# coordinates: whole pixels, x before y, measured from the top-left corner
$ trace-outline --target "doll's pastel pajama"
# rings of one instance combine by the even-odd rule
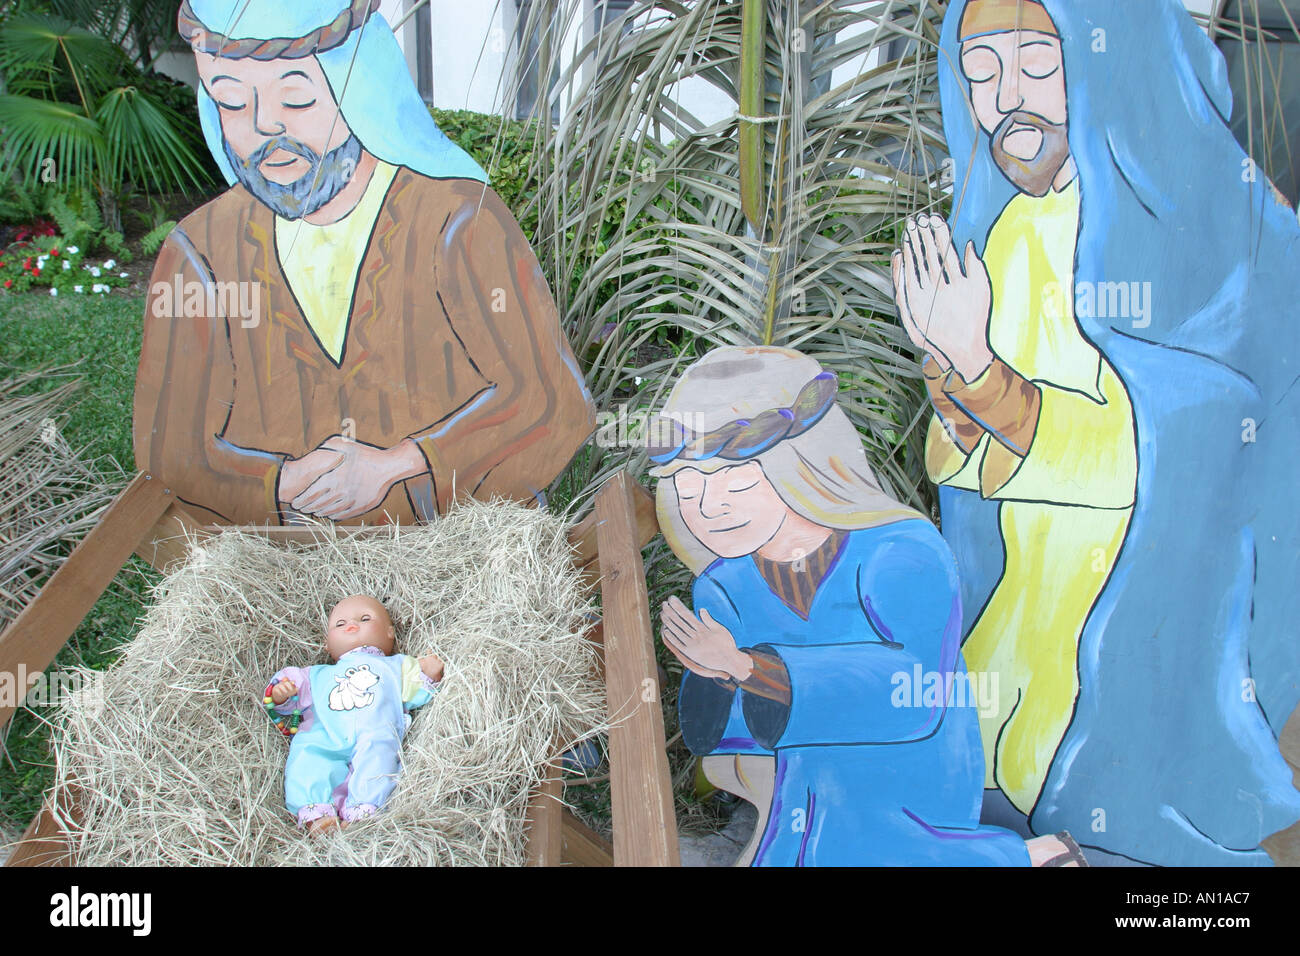
[[[285,774],[286,805],[302,825],[324,816],[340,815],[348,821],[368,816],[384,805],[394,789],[400,767],[400,745],[411,719],[408,712],[426,704],[438,687],[422,673],[417,659],[407,655],[384,656],[376,648],[362,647],[344,654],[336,664],[281,669],[273,679],[290,679],[299,687],[298,702],[289,701],[275,709],[290,714],[296,705],[304,717],[291,743]]]

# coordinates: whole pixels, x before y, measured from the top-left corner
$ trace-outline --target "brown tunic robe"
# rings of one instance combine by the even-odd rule
[[[295,518],[277,499],[281,463],[305,454],[354,423],[356,440],[385,448],[411,437],[428,461],[429,473],[394,484],[380,506],[350,523],[426,521],[444,510],[453,496],[533,498],[557,476],[594,428],[594,406],[558,321],[557,310],[534,254],[510,212],[493,191],[470,179],[433,179],[400,167],[384,199],[358,275],[340,364],[319,345],[284,276],[275,244],[274,214],[239,185],[186,218],[164,243],[153,274],[135,395],[134,443],[137,465],[163,480],[181,500],[224,522],[279,524]],[[219,283],[240,281],[260,283],[258,315],[227,317]],[[178,296],[173,290],[196,282],[214,290],[213,296]]]

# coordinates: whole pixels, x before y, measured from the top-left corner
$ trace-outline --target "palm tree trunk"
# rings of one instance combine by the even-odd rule
[[[96,185],[97,199],[104,225],[105,231],[121,234],[123,230],[120,205],[116,194],[109,185],[101,180]]]

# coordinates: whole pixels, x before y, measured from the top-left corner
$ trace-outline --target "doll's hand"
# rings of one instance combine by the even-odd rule
[[[271,691],[271,697],[274,704],[278,706],[283,704],[294,696],[298,690],[297,686],[291,681],[287,680],[281,680],[275,684]]]
[[[432,653],[420,658],[419,661],[422,672],[432,681],[436,683],[440,682],[444,675],[444,663],[441,658]]]

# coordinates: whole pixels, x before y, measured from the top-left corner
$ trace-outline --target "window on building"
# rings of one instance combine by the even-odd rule
[[[413,27],[415,42],[415,78],[420,95],[426,103],[432,105],[434,101],[432,51],[432,13],[430,4],[425,4],[413,16]]]
[[[540,65],[538,30],[534,29],[531,36],[525,41],[528,21],[537,0],[514,0],[517,12],[516,29],[516,46],[519,50],[521,66],[520,82],[516,105],[516,117],[522,119],[532,115],[540,92]],[[633,6],[635,0],[588,0],[586,22],[589,39],[606,28],[622,22],[622,30],[625,34],[631,31],[632,21],[622,19]],[[556,44],[562,43],[561,32],[562,26],[555,11],[547,27]],[[550,89],[554,90],[559,81],[560,65],[557,59],[551,72]],[[559,122],[559,103],[552,106],[552,122]],[[542,11],[553,5],[542,0]],[[546,15],[540,12],[536,16]]]
[[[624,36],[632,31],[633,20],[623,18],[633,5],[633,0],[592,0],[592,14],[588,21],[591,29],[590,36],[593,39],[608,28],[618,28],[621,22],[621,31]],[[599,54],[596,66],[598,70],[604,68],[606,61],[603,54]]]
[[[515,38],[520,60],[520,70],[518,90],[516,100],[516,118],[525,119],[533,115],[541,92],[539,40],[539,35],[542,31],[540,24],[529,30],[530,17],[543,17],[550,4],[542,0],[538,12],[534,13],[534,7],[538,5],[537,0],[515,0],[517,13]],[[555,11],[551,13],[550,21],[545,28],[549,33],[550,43],[557,45],[562,41],[559,34],[561,25]],[[558,57],[552,57],[553,62],[547,90],[553,90],[559,81],[559,66]],[[559,123],[559,108],[556,102],[552,107],[551,118],[553,123]]]
[[[604,29],[606,25],[614,23],[624,16],[633,6],[633,0],[594,0],[593,18],[594,30],[598,32]],[[630,32],[632,22],[628,21],[623,28],[624,33]]]
[[[919,177],[928,177],[941,169],[947,156],[943,149],[922,143],[919,136],[914,135],[906,138],[881,137],[879,148],[879,161],[906,174]],[[898,35],[884,44],[880,54],[880,63],[889,63],[903,60],[916,53],[918,46],[916,39]],[[902,29],[915,30],[917,13],[915,9],[898,9],[891,17]],[[899,75],[899,84],[911,84],[913,78],[909,71]]]

